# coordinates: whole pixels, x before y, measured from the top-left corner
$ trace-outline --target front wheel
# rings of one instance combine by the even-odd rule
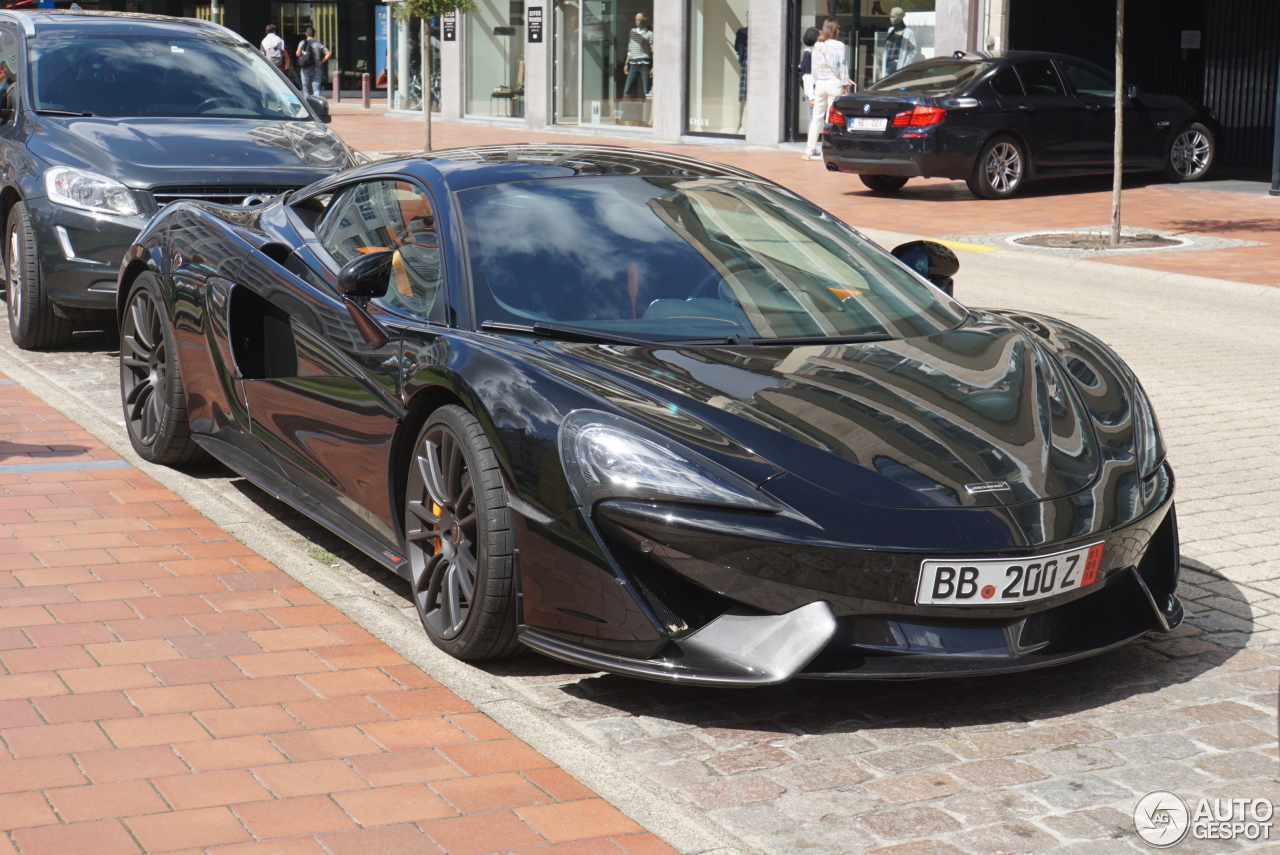
[[[7,311],[9,328],[12,340],[21,348],[29,350],[40,350],[65,346],[70,342],[73,329],[70,320],[56,313],[44,287],[39,261],[37,243],[28,208],[24,202],[17,202],[11,209],[8,220],[4,248],[7,279]]]
[[[455,657],[468,660],[494,659],[509,655],[520,648],[516,635],[518,603],[515,590],[515,546],[506,493],[495,454],[479,421],[462,407],[450,404],[433,413],[419,435],[410,460],[405,499],[405,529],[410,561],[413,598],[426,633],[436,646]]]
[[[859,178],[864,185],[874,192],[881,193],[894,193],[901,189],[909,180],[905,177],[888,175],[860,174]]]
[[[120,386],[126,429],[133,448],[143,458],[153,463],[174,466],[189,464],[203,458],[204,453],[191,437],[179,366],[158,279],[150,272],[139,275],[131,286],[120,326]]]
[[[991,139],[984,147],[975,165],[974,172],[967,181],[968,188],[978,197],[986,199],[1002,199],[1012,197],[1020,188],[1026,175],[1026,158],[1023,148],[1017,140],[1008,136],[998,136]]]
[[[1174,139],[1167,154],[1164,172],[1169,181],[1180,182],[1197,181],[1204,177],[1212,166],[1216,148],[1212,132],[1202,124],[1194,123],[1183,129]]]

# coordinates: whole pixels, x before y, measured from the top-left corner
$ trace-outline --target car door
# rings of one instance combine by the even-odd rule
[[[339,295],[329,286],[343,263],[362,254],[418,241],[412,249],[397,251],[391,291],[383,304],[421,308],[431,287],[415,289],[402,281],[434,251],[423,218],[410,222],[410,209],[431,211],[424,192],[408,182],[382,179],[358,182],[335,193],[303,246],[282,260],[278,252],[254,251],[239,271],[230,309],[233,350],[243,381],[253,434],[272,450],[287,478],[317,500],[343,532],[369,550],[371,536],[393,565],[399,561],[394,507],[386,477],[394,433],[404,413],[399,397],[400,371],[394,317],[370,307],[388,325],[393,340],[377,349],[369,348]]]
[[[1086,123],[1084,105],[1069,93],[1051,59],[1046,57],[1016,63],[1016,68],[1024,89],[1023,97],[1010,99],[1021,117],[1020,128],[1029,146],[1038,172],[1049,172],[1079,169],[1085,160],[1084,138]]]
[[[1114,76],[1106,71],[1082,60],[1061,58],[1057,61],[1075,96],[1083,104],[1086,118],[1085,128],[1086,162],[1108,171],[1114,159],[1115,99]],[[1162,130],[1140,99],[1125,98],[1124,147],[1125,166],[1131,168],[1149,166],[1152,160],[1162,161]]]

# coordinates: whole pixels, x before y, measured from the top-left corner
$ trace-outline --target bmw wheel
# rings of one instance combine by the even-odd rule
[[[69,343],[73,329],[71,321],[57,314],[44,289],[38,255],[38,249],[28,209],[24,202],[18,202],[11,209],[7,223],[4,256],[7,285],[6,295],[9,330],[14,343],[26,350],[38,350],[61,347]]]
[[[1020,188],[1026,175],[1026,158],[1022,145],[1011,136],[994,136],[984,147],[975,165],[974,172],[967,181],[968,187],[977,197],[988,199],[1000,199],[1012,197]]]
[[[889,175],[860,174],[859,178],[864,185],[874,192],[881,193],[893,193],[901,189],[909,180],[905,177]]]
[[[202,458],[204,453],[191,437],[179,367],[158,280],[152,273],[143,273],[132,284],[120,326],[120,387],[127,433],[133,447],[142,458],[154,463],[169,465],[185,465]]]
[[[1212,166],[1215,153],[1215,142],[1212,132],[1202,124],[1195,123],[1186,127],[1175,137],[1171,145],[1166,159],[1165,174],[1170,181],[1185,182],[1201,180]]]
[[[520,648],[516,636],[517,612],[514,545],[510,512],[496,457],[480,423],[462,407],[449,405],[436,411],[422,429],[411,456],[406,488],[405,527],[410,563],[413,598],[425,631],[436,646],[459,659],[478,660],[505,657]]]

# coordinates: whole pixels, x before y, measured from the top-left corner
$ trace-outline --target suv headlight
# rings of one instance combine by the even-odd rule
[[[1148,398],[1140,383],[1134,378],[1132,388],[1135,453],[1141,477],[1145,478],[1155,473],[1166,456],[1166,450],[1156,418]]]
[[[123,217],[134,217],[142,213],[132,190],[119,182],[97,174],[69,167],[56,167],[45,172],[45,187],[47,197],[57,204],[88,211]]]
[[[719,505],[766,512],[782,512],[784,507],[763,494],[749,482],[694,451],[684,448],[639,424],[600,411],[578,410],[565,417],[559,432],[559,445],[566,476],[580,504],[589,509],[599,500],[617,497]]]

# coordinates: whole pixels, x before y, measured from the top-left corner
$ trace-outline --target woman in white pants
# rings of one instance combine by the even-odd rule
[[[810,105],[812,110],[804,160],[821,157],[820,140],[830,107],[834,100],[844,93],[847,86],[852,85],[849,79],[845,44],[839,40],[839,23],[829,16],[824,22],[817,42],[812,50],[811,67],[813,81]]]

